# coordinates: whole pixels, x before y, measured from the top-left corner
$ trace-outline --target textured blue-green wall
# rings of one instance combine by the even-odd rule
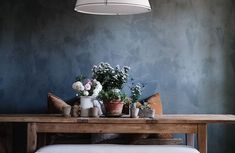
[[[147,14],[128,16],[100,16],[80,14],[73,11],[76,0],[0,0],[0,113],[45,113],[47,92],[51,91],[64,99],[69,99],[74,96],[71,85],[76,75],[83,73],[89,76],[92,65],[104,61],[113,64],[128,65],[132,68],[131,74],[138,81],[147,84],[143,97],[150,95],[155,92],[161,92],[165,113],[228,113],[235,114],[235,0],[151,0],[153,11]],[[234,125],[214,125],[209,127],[209,153],[235,153],[235,138]]]

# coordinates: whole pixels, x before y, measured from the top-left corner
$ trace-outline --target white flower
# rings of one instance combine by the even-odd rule
[[[93,69],[96,70],[97,68],[96,64],[95,66],[94,64]]]
[[[100,82],[95,79],[93,81],[94,86],[95,84],[95,89],[93,90],[101,91],[102,90],[102,86]]]
[[[84,89],[83,94],[84,96],[88,96],[89,94],[89,92],[85,90]]]
[[[79,81],[78,81],[74,83],[73,82],[72,88],[77,91],[83,91],[84,89],[84,88],[83,84]]]
[[[85,89],[83,85],[81,86],[80,87],[80,91],[84,91],[84,89]]]
[[[84,87],[85,89],[85,90],[89,91],[91,89],[91,85],[92,84],[88,83],[87,84],[86,83]]]
[[[117,70],[120,70],[120,66],[118,64],[116,67]]]
[[[93,83],[96,84],[98,83],[96,82],[100,82],[95,79],[93,79]]]
[[[99,85],[98,83],[95,89],[96,90],[99,92],[102,90],[102,86],[99,82]]]
[[[97,97],[99,93],[97,90],[93,90],[93,92],[92,96]]]
[[[97,97],[99,93],[102,89],[102,85],[98,82],[98,83],[93,91],[93,92],[92,96]]]
[[[118,93],[120,92],[120,89],[112,89],[113,92]]]
[[[118,76],[116,75],[113,76],[114,79],[118,79]]]

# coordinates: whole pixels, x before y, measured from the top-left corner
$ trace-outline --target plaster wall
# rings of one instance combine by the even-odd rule
[[[235,114],[235,108],[235,19],[235,0],[150,0],[153,9],[151,13],[131,16],[100,16],[80,14],[73,11],[75,0],[0,0],[0,113],[45,113],[47,92],[52,92],[64,99],[70,99],[76,94],[70,89],[76,75],[83,74],[90,76],[91,66],[102,61],[111,63],[113,65],[127,65],[131,67],[131,76],[135,78],[135,82],[141,82],[147,84],[142,98],[157,92],[161,93],[165,113],[218,113]],[[234,153],[235,147],[234,138],[235,134],[233,125],[214,125],[209,127],[209,153]]]

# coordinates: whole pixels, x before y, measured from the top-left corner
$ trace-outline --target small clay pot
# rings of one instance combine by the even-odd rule
[[[94,108],[90,108],[90,111],[89,116],[92,117],[99,117],[99,108],[97,107],[92,107]]]
[[[139,112],[139,117],[142,118],[154,118],[155,116],[155,110],[153,109],[141,109]]]
[[[131,108],[130,111],[130,117],[133,118],[138,118],[139,116],[138,117],[139,109],[140,108]]]
[[[153,109],[149,109],[145,112],[145,114],[146,112],[145,117],[150,118],[154,118],[155,116],[155,110]]]
[[[79,115],[79,106],[78,105],[74,105],[72,108],[72,109],[71,113],[72,117],[78,117]]]
[[[116,100],[116,101],[107,102],[103,103],[105,104],[106,114],[106,116],[114,117],[118,117],[122,115],[122,113],[123,105],[124,105],[122,101],[120,101]]]
[[[62,112],[64,117],[71,117],[70,113],[71,115],[71,106],[66,106],[62,108]]]

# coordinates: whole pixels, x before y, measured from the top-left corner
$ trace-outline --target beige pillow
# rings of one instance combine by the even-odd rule
[[[67,103],[60,98],[51,93],[48,93],[48,100],[47,98],[48,102],[47,100],[48,104],[48,113],[53,114],[58,114],[62,113],[63,106],[64,107],[69,106]]]

